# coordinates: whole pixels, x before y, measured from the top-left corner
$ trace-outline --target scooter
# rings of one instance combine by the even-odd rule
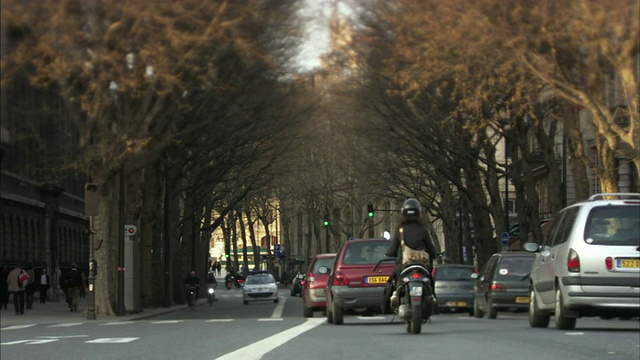
[[[215,295],[215,288],[212,286],[208,286],[207,291],[207,299],[210,306],[212,306],[214,301],[216,300]]]
[[[433,293],[432,282],[428,268],[423,263],[412,263],[405,266],[396,280],[395,290],[391,298],[391,308],[397,316],[405,322],[406,326],[406,331],[413,334],[417,334],[421,333],[423,320],[428,320],[433,313],[435,300]]]

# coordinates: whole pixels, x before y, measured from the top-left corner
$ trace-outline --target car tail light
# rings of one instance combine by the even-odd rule
[[[434,278],[435,278],[437,270],[435,267],[433,267],[431,272],[431,276]]]
[[[493,283],[491,286],[491,291],[501,292],[502,291],[506,291],[506,286],[502,284],[498,283]]]
[[[580,272],[580,260],[578,255],[576,251],[572,249],[571,249],[569,253],[567,263],[567,267],[569,272]]]
[[[336,272],[333,281],[333,285],[336,286],[347,286],[348,284],[347,280],[343,273],[341,272]]]
[[[315,280],[316,279],[312,276],[310,274],[307,278],[307,280],[309,283],[313,283]]]
[[[605,258],[605,263],[607,270],[612,270],[613,268],[613,258],[609,256]]]

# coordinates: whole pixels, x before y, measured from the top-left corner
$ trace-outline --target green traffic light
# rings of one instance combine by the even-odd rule
[[[329,225],[329,221],[327,220],[326,219],[323,223],[324,226],[328,226]]]
[[[228,258],[229,258],[229,254],[225,254],[225,257]]]

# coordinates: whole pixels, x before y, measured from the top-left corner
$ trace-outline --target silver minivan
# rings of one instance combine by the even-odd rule
[[[542,244],[526,243],[523,249],[537,253],[532,269],[529,304],[529,322],[531,327],[548,327],[550,315],[554,314],[556,328],[561,329],[574,329],[578,317],[599,316],[606,319],[616,317],[627,318],[640,316],[640,193],[593,194],[588,200],[568,206],[556,215],[549,231]]]

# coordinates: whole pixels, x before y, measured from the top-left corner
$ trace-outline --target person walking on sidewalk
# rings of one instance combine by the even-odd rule
[[[32,309],[33,305],[34,298],[34,294],[37,286],[35,275],[32,264],[27,264],[26,271],[29,276],[29,278],[25,288],[26,309]]]
[[[71,269],[68,275],[67,284],[68,291],[70,300],[70,304],[71,312],[77,312],[77,307],[80,287],[82,286],[82,277],[80,273],[77,268],[77,266],[74,262],[71,267]]]
[[[0,310],[7,310],[8,304],[8,300],[9,294],[7,281],[9,270],[8,266],[1,264],[0,267]]]
[[[48,274],[47,273],[47,269],[43,268],[41,271],[39,283],[40,302],[41,304],[45,304],[46,303],[48,290],[50,286],[50,278]]]
[[[21,265],[17,265],[9,274],[6,281],[8,286],[8,291],[13,294],[13,299],[16,315],[20,315],[24,314],[25,302],[25,287],[27,283],[28,279],[28,274],[23,270]]]

